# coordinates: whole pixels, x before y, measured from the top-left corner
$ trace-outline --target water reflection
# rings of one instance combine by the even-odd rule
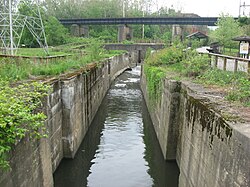
[[[139,74],[140,70],[138,67],[130,72],[126,72],[117,78],[104,100],[85,138],[73,160],[64,159],[55,173],[54,178],[55,186],[62,187],[76,187],[80,186],[101,187],[139,187],[156,186],[163,187],[167,186],[172,187],[177,186],[178,169],[175,163],[166,163],[163,158],[152,127],[151,121],[143,100],[142,94],[139,87]]]

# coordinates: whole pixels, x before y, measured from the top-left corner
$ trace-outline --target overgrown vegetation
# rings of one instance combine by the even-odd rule
[[[210,67],[210,61],[207,55],[202,55],[198,54],[195,50],[187,50],[183,51],[183,47],[179,46],[173,46],[154,53],[148,56],[145,63],[144,73],[146,74],[150,98],[158,98],[161,93],[162,78],[169,76],[169,77],[177,80],[186,79],[190,79],[206,85],[217,85],[223,87],[226,92],[226,99],[230,101],[236,101],[241,103],[246,106],[250,106],[250,85],[249,74],[242,72],[238,72],[236,73],[224,71]]]
[[[240,102],[244,105],[246,106],[250,106],[250,82],[249,75],[243,72],[239,72],[235,73],[226,71],[224,71],[217,69],[212,69],[210,68],[203,74],[198,77],[198,82],[201,83],[211,85],[217,85],[223,87],[227,90],[227,94],[226,99],[230,101],[236,101]]]
[[[158,67],[147,65],[145,63],[144,68],[144,73],[146,74],[147,80],[147,87],[150,99],[153,101],[157,101],[161,95],[162,91],[162,81],[165,76],[164,68]]]
[[[88,63],[96,61],[96,62],[103,58],[107,58],[115,55],[123,53],[122,51],[105,51],[102,46],[102,42],[96,39],[84,39],[85,43],[80,43],[81,45],[76,44],[78,43],[64,45],[59,47],[59,52],[56,51],[56,48],[53,49],[53,53],[58,54],[71,54],[68,57],[57,60],[52,61],[48,63],[44,62],[36,62],[35,64],[33,59],[24,60],[16,59],[16,60],[4,58],[0,59],[0,79],[7,81],[13,81],[31,78],[38,76],[53,76],[62,74],[66,72],[78,69],[84,66]],[[31,49],[29,52],[29,49],[20,49],[20,53],[28,55],[32,53],[36,56],[43,53],[41,49]],[[62,47],[64,52],[60,52]]]
[[[0,137],[0,168],[9,169],[9,160],[8,153],[13,145],[14,145],[25,136],[28,135],[32,137],[39,138],[46,136],[46,134],[44,131],[44,121],[47,117],[39,109],[42,105],[41,99],[48,94],[49,87],[40,83],[22,84],[18,86],[13,86],[9,85],[9,82],[3,81],[0,80]]]
[[[93,62],[98,62],[100,59],[110,57],[118,54],[125,53],[122,51],[105,51],[102,46],[102,42],[96,39],[83,39],[72,39],[76,43],[67,44],[58,48],[64,48],[63,54],[72,54],[65,59],[57,60],[49,63],[43,62],[37,62],[35,63],[33,59],[24,60],[8,58],[2,58],[0,61],[0,135],[0,168],[5,169],[9,169],[9,152],[15,144],[27,135],[28,136],[34,138],[40,138],[46,136],[44,125],[44,120],[46,119],[46,115],[41,110],[42,104],[42,100],[48,93],[49,88],[50,87],[37,82],[26,84],[16,83],[24,81],[22,79],[34,78],[38,76],[44,77],[45,76],[52,76],[59,75],[63,73],[79,69],[83,67],[88,63]],[[26,56],[43,56],[43,51],[40,49],[20,49],[19,53]],[[58,54],[62,53],[53,48],[53,53]]]

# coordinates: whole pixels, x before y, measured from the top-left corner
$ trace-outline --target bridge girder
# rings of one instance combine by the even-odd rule
[[[85,19],[81,18],[77,19],[59,19],[60,22],[64,25],[70,25],[74,24],[83,25],[109,25],[130,24],[136,24],[157,25],[201,25],[214,26],[218,19],[218,17],[197,17],[193,18],[189,17],[145,17],[141,18],[105,18]]]

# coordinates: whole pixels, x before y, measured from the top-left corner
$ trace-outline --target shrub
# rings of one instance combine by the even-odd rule
[[[185,69],[183,69],[184,74],[190,77],[193,76],[195,77],[199,75],[209,68],[210,67],[210,63],[209,58],[208,56],[199,54],[195,51],[194,50],[192,51],[186,51],[186,57],[182,62]]]
[[[43,126],[46,116],[40,111],[38,109],[42,104],[41,99],[47,94],[49,87],[45,85],[39,83],[25,84],[20,85],[16,87],[12,87],[6,82],[0,80],[0,88],[1,86],[0,95],[0,167],[5,169],[9,168],[8,153],[11,149],[11,146],[26,135],[29,135],[36,138],[40,138],[46,135],[43,132]]]

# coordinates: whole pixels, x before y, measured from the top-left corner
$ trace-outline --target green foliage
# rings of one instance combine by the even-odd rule
[[[249,75],[243,72],[234,73],[211,68],[210,65],[210,61],[208,56],[199,54],[194,50],[185,50],[185,54],[183,54],[181,45],[175,44],[180,48],[175,47],[171,47],[157,52],[152,53],[149,51],[146,56],[147,56],[144,67],[144,72],[147,78],[149,93],[151,99],[154,100],[159,97],[161,88],[160,90],[162,82],[160,81],[169,71],[172,78],[179,80],[183,79],[192,78],[192,80],[198,81],[199,83],[211,85],[218,85],[224,87],[227,93],[226,99],[233,101],[237,101],[242,103],[243,105],[250,106],[250,82]],[[179,49],[179,52],[175,52],[178,50]]]
[[[181,61],[183,57],[183,54],[181,49],[174,46],[161,50],[154,53],[146,59],[146,63],[149,65],[159,66],[160,65],[168,65],[177,63]]]
[[[233,82],[235,75],[234,73],[220,70],[216,68],[214,69],[210,68],[201,75],[198,80],[200,80],[200,82],[202,82],[206,84],[213,84],[221,86],[225,86],[231,84]]]
[[[187,50],[186,52],[186,56],[183,60],[182,63],[184,68],[182,72],[186,75],[190,77],[195,77],[201,74],[210,67],[210,63],[209,58],[208,56],[199,54],[194,50]]]
[[[123,17],[123,4],[124,8],[125,17],[138,17],[157,16],[161,17],[172,16],[176,16],[181,14],[172,8],[160,7],[159,10],[155,10],[151,9],[152,5],[152,0],[110,0],[75,1],[63,0],[44,0],[43,3],[44,8],[46,11],[46,15],[53,16],[57,18],[98,18]],[[113,42],[117,40],[117,30],[116,26],[104,26],[97,25],[89,27],[89,33],[91,37],[97,37],[109,42]],[[168,32],[170,34],[172,27],[168,25],[145,25],[145,38],[159,39],[163,37],[164,33]],[[132,25],[134,38],[142,38],[142,25]],[[164,39],[169,39],[169,35],[164,37]],[[147,6],[146,10],[142,8]]]
[[[102,59],[102,55],[104,52],[103,43],[99,40],[95,39],[92,39],[87,49],[86,50],[90,56],[91,60],[100,60],[101,57]]]
[[[37,9],[36,5],[30,0],[25,0],[27,1],[22,1],[19,3],[18,10],[20,14],[33,17],[37,17],[37,12],[35,12]],[[39,45],[32,35],[28,28],[26,26],[23,31],[22,37],[20,43],[26,46],[27,47],[39,47]],[[42,11],[41,9],[41,14],[44,15],[43,9]]]
[[[229,100],[235,101],[239,101],[245,105],[250,107],[250,82],[249,78],[241,76],[242,77],[237,78],[233,84],[233,89],[228,93],[227,98]]]
[[[214,85],[218,85],[224,87],[228,89],[228,92],[226,97],[228,100],[235,101],[239,101],[245,105],[250,107],[250,82],[249,77],[246,73],[242,72],[233,73],[233,72],[224,71],[217,69],[209,69],[203,73],[198,79],[199,82],[205,84]]]
[[[250,23],[250,18],[249,18],[245,16],[246,17],[239,17],[238,19],[238,23],[239,21],[240,26],[249,25]]]
[[[42,105],[41,99],[46,96],[48,91],[49,87],[40,83],[24,84],[15,87],[11,87],[8,82],[0,80],[0,88],[1,86],[0,95],[0,168],[9,169],[8,153],[13,145],[17,143],[20,139],[27,135],[28,135],[34,138],[40,138],[46,136],[43,127],[46,116],[39,109]]]
[[[147,65],[144,65],[143,68],[144,68],[144,72],[146,76],[147,80],[147,87],[149,95],[150,100],[153,101],[157,101],[161,95],[162,91],[162,83],[164,76],[165,78],[165,73],[163,69],[164,68]]]
[[[234,18],[227,15],[222,15],[219,19],[216,25],[219,27],[215,30],[216,31],[211,32],[210,37],[219,42],[222,46],[230,48],[235,47],[237,44],[238,43],[232,40],[234,37],[242,35],[242,31],[241,29],[238,21],[234,20]]]
[[[34,63],[31,59],[27,60],[23,60],[17,59],[16,60],[3,58],[4,59],[0,59],[0,78],[4,80],[9,80],[11,81],[27,79],[31,77],[32,78],[36,76],[52,76],[59,75],[66,72],[78,69],[85,66],[86,64],[91,62],[98,61],[101,59],[123,53],[123,51],[118,51],[110,52],[103,49],[102,41],[95,39],[73,39],[74,43],[61,46],[59,49],[62,48],[68,53],[72,54],[66,58],[58,60],[54,60],[48,63],[39,63],[41,62]],[[35,55],[38,49],[31,49],[31,52],[29,52],[29,49],[21,49],[21,52],[25,52],[27,54],[34,53]]]
[[[246,17],[240,17],[238,20],[243,32],[243,34],[249,36],[250,34],[250,18]]]
[[[67,39],[69,36],[68,30],[54,17],[50,16],[49,17],[45,23],[45,31],[48,45],[52,46],[59,45],[66,43]]]
[[[18,48],[17,53],[18,56],[36,56],[43,57],[47,56],[47,55],[44,50],[43,48]],[[50,56],[61,55],[66,55],[69,54],[61,51],[54,51],[53,48],[49,48],[48,51]]]
[[[68,31],[55,17],[46,15],[45,10],[40,8],[44,26],[48,45],[52,45],[53,46],[63,44],[66,42],[67,37],[69,37],[69,35]],[[18,9],[19,13],[25,15],[30,16],[37,17],[36,12],[35,12],[37,9],[36,5],[29,0],[24,2],[20,2]],[[23,44],[28,47],[39,47],[39,45],[30,32],[28,28],[25,27],[23,33],[21,40],[21,44]]]

